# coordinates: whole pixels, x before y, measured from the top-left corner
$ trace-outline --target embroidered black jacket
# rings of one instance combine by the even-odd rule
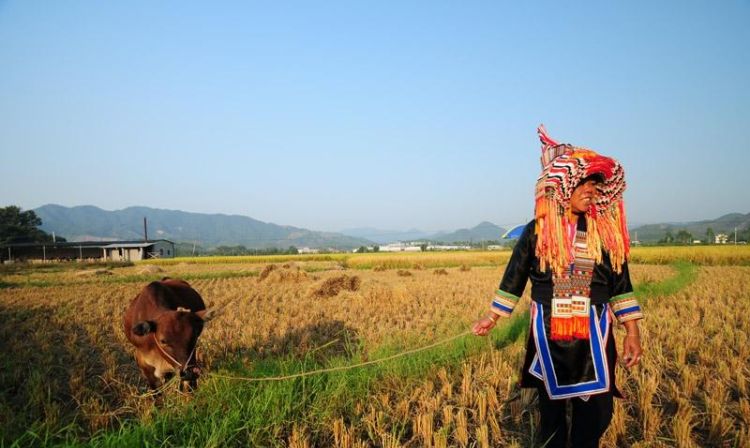
[[[517,243],[499,286],[500,291],[511,294],[517,298],[522,295],[528,279],[532,282],[531,296],[533,300],[546,305],[551,303],[553,292],[552,274],[550,270],[541,271],[539,260],[535,255],[536,237],[534,233],[535,221],[531,220],[527,225]],[[621,273],[616,273],[613,269],[608,255],[605,251],[602,258],[602,262],[595,265],[591,285],[591,304],[607,303],[611,299],[624,294],[632,293],[633,289],[630,279],[627,262],[623,263]],[[586,230],[586,219],[580,219],[578,223],[578,230]]]

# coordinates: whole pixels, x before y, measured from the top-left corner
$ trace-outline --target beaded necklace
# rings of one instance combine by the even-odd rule
[[[587,237],[586,231],[577,230],[575,234],[572,250],[574,259],[569,268],[558,274],[553,271],[553,292],[550,340],[566,341],[577,339],[589,339],[590,288],[595,260],[588,254]]]

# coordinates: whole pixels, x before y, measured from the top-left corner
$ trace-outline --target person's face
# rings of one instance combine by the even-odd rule
[[[591,178],[593,179],[588,179],[578,185],[572,193],[570,202],[572,211],[577,214],[582,214],[586,212],[595,201],[598,195],[598,191],[597,187],[599,184],[598,180]]]

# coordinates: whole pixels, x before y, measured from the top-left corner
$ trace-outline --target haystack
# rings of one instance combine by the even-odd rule
[[[301,270],[301,268],[295,265],[286,264],[281,267],[272,264],[265,267],[259,276],[258,282],[277,283],[284,283],[291,282],[298,283],[302,281],[308,280],[309,277],[307,273]]]
[[[332,297],[337,295],[341,290],[352,291],[357,291],[360,287],[361,283],[361,279],[357,276],[340,275],[329,278],[324,281],[313,291],[312,295],[318,297]]]
[[[266,279],[270,274],[272,272],[278,269],[279,269],[278,265],[270,264],[264,267],[259,276],[258,281],[262,281]]]

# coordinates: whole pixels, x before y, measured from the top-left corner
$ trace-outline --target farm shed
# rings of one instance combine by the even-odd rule
[[[78,242],[38,243],[19,243],[0,246],[0,261],[20,261],[91,260],[134,261],[156,258],[174,258],[174,243],[167,240],[155,240],[146,242],[142,241],[112,241]]]
[[[167,240],[155,240],[157,241],[135,243],[129,242],[120,242],[112,243],[103,247],[105,259],[115,261],[134,261],[155,258],[174,258],[174,243]]]

